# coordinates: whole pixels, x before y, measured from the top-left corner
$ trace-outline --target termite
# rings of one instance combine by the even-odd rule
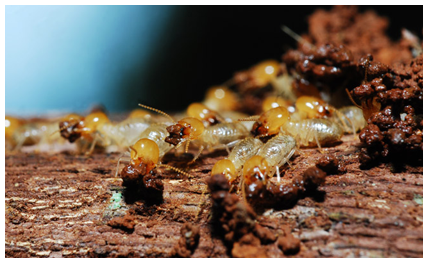
[[[367,123],[364,117],[363,111],[359,108],[355,106],[344,106],[346,107],[339,108],[337,111],[341,113],[343,115],[338,115],[333,117],[336,118],[343,118],[337,123],[342,124],[343,124],[342,127],[345,133],[350,133],[357,132],[363,129],[367,124]],[[346,118],[342,117],[345,116]]]
[[[5,134],[6,146],[11,146],[7,148],[9,148],[13,147],[15,145],[15,141],[13,139],[13,135],[17,129],[21,126],[23,122],[19,119],[11,116],[6,115],[5,118]]]
[[[340,125],[346,132],[351,132],[355,134],[357,130],[356,129],[361,126],[361,122],[358,108],[354,107],[347,107],[340,110],[332,106],[321,99],[315,97],[309,96],[302,96],[297,99],[296,103],[296,111],[299,116],[301,120],[306,119],[324,118],[328,118]]]
[[[224,147],[227,149],[238,142],[238,140],[248,136],[249,132],[241,123],[219,123],[205,128],[205,127],[202,121],[193,117],[185,117],[177,122],[176,123],[172,117],[165,113],[156,109],[140,104],[138,106],[149,109],[169,117],[175,124],[169,126],[165,129],[169,132],[169,136],[165,140],[166,142],[178,147],[183,143],[186,143],[185,148],[185,152],[188,152],[189,143],[192,141],[199,146],[199,151],[192,161],[193,163],[198,157],[204,148],[213,149],[220,147]]]
[[[197,118],[203,122],[205,127],[211,126],[221,122],[225,122],[224,118],[217,112],[213,110],[212,110],[203,104],[201,103],[193,103],[188,106],[187,111],[187,115],[191,117]]]
[[[273,108],[265,112],[260,116],[255,116],[243,119],[239,119],[239,121],[255,121],[255,122],[251,131],[252,134],[257,137],[264,137],[278,134],[282,125],[289,119],[289,113],[286,107],[278,106],[280,107]]]
[[[114,144],[124,148],[130,146],[138,140],[141,133],[151,125],[145,114],[144,117],[130,117],[119,123],[112,123],[104,113],[100,112],[96,112],[90,114],[85,117],[75,118],[77,117],[69,117],[59,123],[59,130],[62,137],[72,143],[81,138],[85,139],[88,142],[92,142],[90,149],[86,154],[91,154],[97,142],[103,146]]]
[[[266,60],[257,64],[246,71],[239,72],[235,74],[234,81],[237,83],[244,83],[243,89],[245,90],[249,89],[260,88],[264,87],[269,84],[272,80],[276,78],[280,71],[280,67],[279,63],[275,60]]]
[[[368,120],[373,113],[380,111],[381,107],[381,104],[376,96],[374,97],[364,98],[360,100],[361,102],[361,106],[356,103],[348,89],[345,89],[347,93],[349,98],[354,105],[362,110],[365,120],[368,121]],[[372,60],[373,60],[373,56],[370,54],[360,60],[360,64],[362,64],[365,71],[365,74],[364,79],[362,85],[369,85],[367,79],[368,75],[368,71]]]
[[[321,150],[321,146],[330,144],[339,141],[343,135],[343,130],[340,125],[331,120],[327,119],[307,119],[299,121],[288,121],[281,127],[284,132],[294,137],[300,145],[305,146],[311,147],[316,146]]]
[[[273,108],[275,108],[281,106],[287,108],[290,112],[290,107],[294,106],[293,105],[293,103],[289,100],[285,100],[284,98],[277,96],[269,96],[265,98],[262,103],[262,111],[265,112]]]
[[[276,172],[278,180],[279,182],[279,167],[283,166],[293,155],[296,149],[296,141],[289,135],[280,134],[274,137],[264,144],[257,138],[246,138],[236,145],[227,159],[218,161],[213,167],[211,173],[212,175],[222,173],[227,177],[230,183],[233,183],[240,176],[241,180],[240,184],[242,189],[243,183],[248,183],[255,178],[253,178],[254,173],[256,173],[259,180],[264,180],[268,177],[270,177]],[[257,172],[254,172],[256,168],[254,167],[259,167]]]
[[[247,137],[247,138],[240,140],[235,146],[227,158],[222,160],[217,161],[214,165],[211,172],[212,175],[221,173],[225,175],[228,179],[231,184],[238,178],[243,166],[246,161],[257,153],[259,149],[263,144],[259,139],[251,137]]]
[[[139,173],[133,176],[145,175],[157,168],[163,167],[169,169],[187,176],[191,178],[190,174],[189,174],[174,167],[164,164],[160,164],[160,151],[157,143],[150,139],[146,138],[142,138],[133,145],[129,147],[131,151],[130,154],[130,165],[124,168],[124,172],[128,174],[131,173]],[[139,169],[131,169],[137,167]],[[118,173],[118,169],[116,175],[116,177]]]
[[[47,143],[50,144],[59,141],[60,137],[57,132],[58,132],[58,121],[32,121],[25,123],[22,121],[15,118],[6,116],[6,138],[10,144],[14,147],[14,150],[19,150],[22,146],[29,145],[39,145]],[[65,117],[66,118],[73,116],[78,116],[74,114],[70,114]]]
[[[291,136],[280,134],[271,139],[259,149],[258,153],[246,161],[243,167],[243,180],[241,183],[241,187],[244,198],[245,196],[245,185],[249,186],[257,180],[262,181],[265,185],[267,182],[267,177],[272,177],[276,173],[278,183],[280,179],[279,167],[283,166],[293,155],[296,149],[296,141]]]
[[[218,112],[229,111],[234,111],[239,108],[238,101],[239,101],[237,95],[225,86],[213,86],[207,90],[204,101],[202,103],[211,109]]]

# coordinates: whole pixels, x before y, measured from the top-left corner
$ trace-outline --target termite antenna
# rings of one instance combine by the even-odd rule
[[[164,112],[154,108],[141,104],[138,104],[139,106],[147,109],[157,113],[163,115],[168,118],[173,122],[176,122],[171,116]]]
[[[345,89],[349,98],[353,104],[357,107],[362,110],[363,109],[362,106],[358,105],[355,101],[350,93],[350,92],[346,87]]]
[[[315,48],[315,46],[308,41],[303,38],[288,27],[284,25],[281,25],[281,29],[287,34],[291,37],[295,39],[298,43],[307,44],[311,46],[311,48]]]
[[[132,151],[134,151],[137,156],[138,151],[137,153],[137,151],[133,146],[129,146],[130,153]]]
[[[259,116],[252,116],[245,118],[241,118],[236,121],[256,121],[261,117]]]
[[[190,140],[187,140],[185,146],[185,153],[188,153],[188,149],[190,144]]]
[[[175,167],[165,164],[158,164],[157,167],[162,167],[172,170],[176,172],[184,175],[190,178],[193,178],[190,174],[183,171]]]

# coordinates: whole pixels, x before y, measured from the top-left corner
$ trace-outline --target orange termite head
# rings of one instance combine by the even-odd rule
[[[260,117],[254,124],[251,133],[255,136],[266,136],[273,135],[279,133],[281,127],[289,118],[289,113],[286,107],[278,106],[280,107],[273,108],[263,113]]]
[[[208,107],[200,103],[193,103],[188,106],[187,110],[187,114],[191,117],[193,117],[200,120],[207,124],[204,126],[208,126],[213,125],[220,122],[218,113],[209,109]]]
[[[256,155],[247,160],[244,164],[243,169],[244,183],[247,185],[251,185],[249,184],[253,183],[258,180],[261,181],[266,182],[266,177],[269,170],[269,165],[265,158],[264,158],[260,156]]]
[[[308,96],[300,96],[296,101],[296,109],[302,119],[324,118],[331,117],[332,117],[333,113],[336,109],[321,99],[316,97]]]
[[[290,106],[292,106],[292,103],[280,97],[276,96],[268,96],[263,100],[262,107],[263,112],[265,112],[273,108],[275,108],[281,106],[287,108]]]
[[[194,140],[198,138],[202,134],[204,130],[204,124],[199,120],[195,118],[191,117],[187,117],[177,122],[177,124],[169,126],[166,128],[170,135],[164,141],[174,145],[177,145],[182,142],[186,140]]]
[[[259,63],[251,68],[250,71],[251,78],[256,86],[259,87],[263,87],[267,85],[273,79],[277,76],[280,70],[280,66],[278,62],[274,60],[266,60]]]
[[[18,119],[14,117],[5,115],[5,138],[7,139],[12,137],[17,128],[21,126],[22,122]]]
[[[151,118],[151,114],[147,111],[142,109],[137,108],[137,109],[132,110],[128,117],[129,119],[142,118],[147,118],[145,119]]]
[[[146,138],[144,138],[137,141],[134,145],[130,147],[131,149],[131,164],[135,166],[142,164],[146,165],[146,172],[153,170],[157,164],[159,160],[159,149],[157,144],[153,141]]]
[[[217,111],[232,111],[237,109],[238,107],[238,100],[237,95],[231,91],[231,90],[224,86],[214,86],[210,88],[209,88],[207,92],[206,93],[204,103],[206,105],[210,108]]]
[[[236,169],[234,165],[231,161],[227,159],[223,159],[216,162],[212,169],[211,174],[212,175],[218,174],[222,174],[225,175],[229,182],[233,182],[238,176]]]

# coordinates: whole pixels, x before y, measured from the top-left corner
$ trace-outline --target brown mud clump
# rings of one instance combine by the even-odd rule
[[[125,200],[128,203],[132,203],[138,200],[144,200],[148,204],[157,204],[162,203],[162,195],[164,187],[161,178],[158,177],[154,171],[147,171],[146,166],[143,162],[138,165],[134,165],[130,164],[124,167],[121,172],[120,176],[123,180],[122,186],[126,187],[124,194]]]
[[[116,228],[121,229],[129,233],[131,233],[134,231],[134,227],[136,223],[135,221],[135,217],[134,216],[130,214],[126,214],[125,216],[121,217],[116,217],[110,220],[107,224],[113,228]]]
[[[181,236],[176,245],[173,249],[171,253],[171,257],[179,257],[183,258],[190,257],[193,253],[197,247],[199,243],[200,235],[199,230],[200,232],[199,226],[195,225],[193,225],[190,223],[185,223],[181,229],[180,232],[181,232]]]
[[[412,58],[412,49],[414,49],[414,43],[408,33],[403,30],[402,39],[398,42],[394,42],[388,37],[387,32],[389,22],[387,18],[379,16],[373,11],[369,10],[363,13],[358,13],[358,7],[354,6],[335,6],[329,11],[321,9],[317,10],[309,17],[308,22],[309,25],[308,34],[301,36],[306,40],[316,46],[323,45],[329,43],[336,45],[344,45],[349,49],[357,60],[369,53],[374,55],[381,62],[385,64],[392,64],[396,62],[409,62]]]
[[[421,164],[422,160],[423,146],[423,55],[420,55],[408,64],[402,65],[397,65],[391,68],[376,62],[372,62],[373,57],[369,56],[362,59],[359,65],[360,69],[367,72],[367,81],[351,91],[352,96],[358,99],[361,103],[365,117],[368,124],[360,133],[359,137],[365,148],[362,149],[360,156],[360,161],[363,167],[369,167],[379,161],[401,164],[407,163],[412,164]]]
[[[267,251],[263,244],[269,244],[276,241],[277,236],[268,229],[260,225],[255,221],[257,216],[253,209],[246,204],[240,201],[238,196],[229,192],[229,183],[226,177],[221,174],[215,174],[207,180],[208,186],[211,192],[214,227],[220,231],[224,241],[230,252],[233,257],[267,257]]]
[[[338,174],[342,174],[346,172],[346,167],[343,160],[337,158],[335,155],[331,154],[326,154],[319,158],[316,164],[316,167],[324,171],[328,175]]]
[[[258,210],[262,210],[269,208],[282,209],[292,207],[300,199],[309,196],[319,198],[321,193],[317,188],[325,183],[326,173],[322,170],[314,166],[304,171],[302,175],[295,176],[291,183],[276,185],[270,182],[265,184],[261,181],[256,181],[249,185],[245,185],[245,191],[248,202]]]

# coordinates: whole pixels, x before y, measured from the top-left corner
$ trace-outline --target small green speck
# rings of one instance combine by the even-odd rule
[[[422,196],[418,194],[414,194],[414,199],[413,199],[417,204],[422,205],[423,205],[423,196]]]

